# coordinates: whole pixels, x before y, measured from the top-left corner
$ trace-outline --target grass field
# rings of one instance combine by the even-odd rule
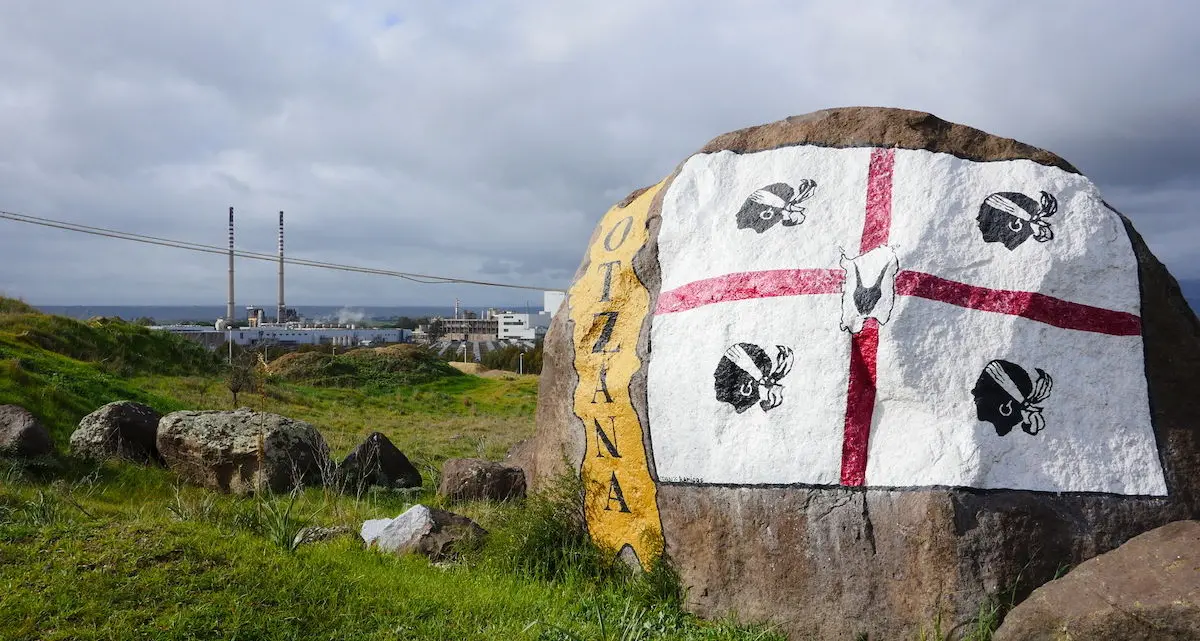
[[[684,612],[685,594],[667,565],[636,575],[591,544],[581,526],[578,479],[563,478],[549,493],[512,504],[446,504],[435,494],[440,466],[447,458],[470,456],[500,459],[514,443],[533,434],[538,377],[491,371],[464,374],[405,349],[295,358],[286,374],[266,372],[239,396],[237,405],[308,421],[318,427],[338,458],[375,430],[386,434],[421,470],[425,485],[416,493],[377,490],[354,498],[316,487],[284,496],[231,497],[182,484],[167,470],[120,462],[89,463],[66,456],[68,439],[81,417],[110,401],[130,399],[146,403],[161,411],[234,408],[221,359],[177,337],[113,321],[81,322],[38,314],[18,302],[0,297],[0,404],[22,404],[45,422],[61,454],[34,463],[0,460],[0,640],[203,639],[281,640],[302,639],[501,639],[508,641],[782,640],[784,636],[768,628],[698,620]],[[485,543],[449,562],[432,564],[421,557],[387,555],[363,549],[357,535],[362,520],[397,516],[417,501],[471,516],[490,532]],[[297,531],[308,525],[345,528],[349,534],[329,541],[293,546]],[[988,606],[965,639],[987,641],[997,624],[1000,609]],[[919,641],[940,641],[946,637],[934,621]]]
[[[35,464],[0,460],[0,640],[77,639],[623,639],[782,639],[768,630],[699,620],[683,613],[681,588],[664,565],[638,577],[590,545],[578,522],[578,488],[565,478],[553,496],[537,496],[511,506],[482,503],[444,505],[433,493],[441,461],[455,456],[501,457],[513,443],[532,434],[537,377],[453,375],[404,386],[391,373],[366,385],[311,386],[264,376],[254,391],[240,394],[238,405],[306,420],[319,428],[339,457],[373,430],[383,432],[421,467],[426,483],[418,496],[385,490],[351,498],[315,487],[287,496],[232,497],[181,484],[169,471],[113,461],[97,465],[62,456]],[[0,402],[24,405],[44,421],[62,453],[79,418],[105,403],[126,398],[148,403],[160,411],[232,408],[232,397],[220,377],[220,362],[173,338],[122,323],[81,323],[36,314],[0,297]],[[417,501],[469,515],[491,532],[485,544],[445,564],[363,550],[356,534],[363,519],[395,516]],[[305,525],[345,526],[351,535],[293,548],[293,537]]]

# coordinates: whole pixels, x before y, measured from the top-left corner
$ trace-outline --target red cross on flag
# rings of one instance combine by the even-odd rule
[[[796,146],[746,154],[724,151],[690,157],[663,197],[658,243],[663,284],[652,323],[648,375],[649,423],[656,470],[661,483],[969,488],[1163,495],[1166,491],[1151,421],[1143,360],[1137,263],[1123,223],[1084,176],[1024,160],[975,162],[940,153],[910,150]]]

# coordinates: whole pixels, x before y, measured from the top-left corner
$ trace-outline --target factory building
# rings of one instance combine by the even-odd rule
[[[551,319],[551,314],[543,311],[535,314],[506,312],[496,314],[497,326],[496,340],[511,342],[515,341],[536,340],[543,337],[549,327]]]
[[[211,327],[186,325],[161,326],[150,328],[174,333],[212,348],[216,348],[229,340],[240,346],[279,345],[284,346],[315,345],[333,345],[346,347],[367,346],[376,346],[412,341],[411,331],[397,328],[347,328],[301,327],[295,324],[282,325],[263,325],[254,327],[227,329],[216,329]]]
[[[492,316],[490,309],[484,318],[448,318],[440,319],[441,333],[443,338],[454,341],[480,341],[495,340],[497,335],[498,327],[496,318]]]

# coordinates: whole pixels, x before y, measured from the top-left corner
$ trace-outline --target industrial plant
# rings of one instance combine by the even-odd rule
[[[273,320],[264,307],[247,306],[244,320],[238,320],[235,298],[235,242],[234,208],[230,206],[228,214],[228,292],[225,316],[216,320],[212,326],[191,324],[159,325],[151,328],[171,332],[215,349],[229,343],[245,346],[267,346],[331,345],[341,347],[362,347],[414,342],[429,345],[439,354],[457,354],[467,361],[472,354],[477,362],[483,354],[504,344],[533,347],[545,334],[555,313],[565,300],[565,292],[544,291],[543,310],[535,312],[527,309],[525,313],[489,308],[481,314],[463,309],[459,300],[455,300],[453,317],[434,317],[414,330],[393,327],[365,327],[360,323],[326,322],[304,318],[296,309],[287,307],[285,301],[284,212],[280,210],[278,220],[278,295]]]

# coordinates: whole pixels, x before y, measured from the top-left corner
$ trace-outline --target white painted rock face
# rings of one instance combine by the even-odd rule
[[[1119,216],[1105,205],[1093,184],[1083,176],[1026,160],[978,162],[921,150],[795,146],[744,154],[725,151],[691,156],[663,194],[658,241],[662,286],[651,326],[647,392],[652,451],[660,484],[857,486],[903,488],[939,486],[1160,496],[1167,492],[1151,424],[1143,357],[1137,260]]]

